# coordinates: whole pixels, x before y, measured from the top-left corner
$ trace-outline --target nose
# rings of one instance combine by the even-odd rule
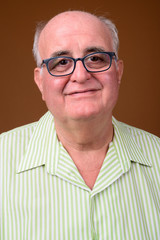
[[[76,60],[76,65],[74,71],[70,76],[70,80],[72,81],[76,81],[77,82],[82,83],[89,79],[91,76],[90,72],[87,71],[84,66],[82,62],[81,60],[80,62],[80,58],[77,62]]]

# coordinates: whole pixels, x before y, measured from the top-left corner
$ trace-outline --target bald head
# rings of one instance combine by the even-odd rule
[[[40,49],[40,47],[41,43],[47,41],[47,38],[50,38],[51,36],[50,32],[55,32],[54,36],[52,36],[52,37],[56,38],[60,37],[60,33],[66,31],[68,30],[66,29],[74,29],[74,34],[84,27],[85,26],[86,32],[87,30],[86,26],[90,26],[90,24],[97,25],[100,31],[106,31],[107,37],[110,37],[112,42],[113,50],[118,56],[118,48],[119,42],[118,37],[117,30],[115,26],[110,20],[103,17],[98,17],[92,14],[87,12],[77,11],[68,11],[60,13],[51,19],[46,23],[40,23],[37,27],[34,40],[33,51],[36,62],[39,67],[42,61],[41,52],[44,49]],[[47,44],[44,46],[47,47]]]
[[[70,26],[70,20],[73,19],[74,19],[75,23],[76,21],[80,22],[78,21],[83,21],[85,19],[87,21],[99,21],[97,17],[90,13],[81,11],[67,11],[65,12],[59,13],[59,14],[55,16],[51,19],[50,19],[46,25],[46,27],[47,27],[55,23],[55,25],[58,21],[63,27],[64,23],[65,25],[69,24]]]

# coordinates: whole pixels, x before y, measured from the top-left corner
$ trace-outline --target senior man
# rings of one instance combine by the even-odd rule
[[[34,53],[37,63],[34,73],[36,83],[49,110],[38,122],[21,127],[0,135],[0,168],[1,172],[0,203],[1,239],[21,240],[23,239],[87,240],[93,239],[102,240],[160,239],[160,142],[159,138],[150,134],[117,121],[112,115],[117,99],[123,71],[123,61],[118,59],[118,39],[116,27],[110,20],[95,16],[89,13],[77,11],[69,11],[57,15],[48,22],[38,27],[35,35],[34,48]]]

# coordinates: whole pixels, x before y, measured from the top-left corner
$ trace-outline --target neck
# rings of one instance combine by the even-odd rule
[[[102,165],[108,149],[109,143],[112,141],[113,135],[112,117],[108,121],[103,119],[103,121],[95,121],[95,119],[88,121],[79,121],[73,122],[69,124],[63,124],[59,125],[59,122],[55,121],[55,125],[58,137],[61,142],[71,157],[80,173],[84,180],[87,185],[92,189],[94,185]]]
[[[112,119],[111,117],[108,119],[103,119],[105,118],[99,119],[95,119],[85,120],[64,122],[60,122],[55,119],[55,126],[58,137],[61,142],[66,149],[71,148],[73,148],[80,151],[87,151],[99,149],[103,147],[104,145],[109,144],[112,140],[113,136],[113,132]]]

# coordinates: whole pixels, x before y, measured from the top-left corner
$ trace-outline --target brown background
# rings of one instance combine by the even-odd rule
[[[160,0],[144,1],[138,0],[130,1],[126,0],[122,1],[104,1],[100,0],[94,1],[79,0],[57,1],[50,0],[40,1],[25,1],[21,0],[7,1],[1,2],[0,17],[0,67],[0,87],[1,91],[0,98],[0,107],[1,111],[0,120],[0,132],[6,131],[15,127],[38,120],[46,110],[45,104],[42,102],[40,94],[33,80],[33,69],[35,66],[31,51],[35,26],[38,21],[47,20],[59,12],[71,9],[78,9],[92,12],[101,15],[105,15],[114,21],[119,30],[120,46],[119,57],[123,59],[125,67],[120,93],[119,101],[114,112],[116,118],[127,123],[160,136],[160,115],[159,106],[160,100],[159,96],[160,88],[160,11]]]

